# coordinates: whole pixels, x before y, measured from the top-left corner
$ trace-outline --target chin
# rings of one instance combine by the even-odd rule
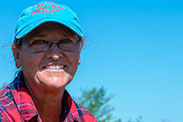
[[[55,75],[53,74],[45,75],[45,73],[41,73],[41,72],[37,74],[38,83],[39,81],[40,83],[41,84],[49,88],[65,88],[65,86],[71,82],[72,78],[72,77],[71,75],[67,73],[59,74],[60,75],[56,74]]]
[[[44,78],[39,79],[39,81],[40,83],[45,85],[49,87],[61,88],[66,86],[70,81],[69,79],[71,78],[63,77],[45,77],[47,78],[42,79]]]

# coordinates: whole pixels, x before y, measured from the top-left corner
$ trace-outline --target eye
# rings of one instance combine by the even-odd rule
[[[71,39],[64,39],[59,41],[59,45],[58,45],[60,49],[67,51],[73,50],[74,49],[76,45],[74,43]]]
[[[61,39],[59,43],[64,44],[72,44],[73,43],[72,40],[68,39],[63,39],[62,41]]]
[[[29,44],[32,45],[40,45],[47,44],[49,43],[45,40],[41,39],[36,39],[38,40],[34,40]]]

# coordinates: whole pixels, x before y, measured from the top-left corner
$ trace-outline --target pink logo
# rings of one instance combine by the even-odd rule
[[[42,3],[38,4],[36,8],[37,10],[32,12],[31,15],[35,14],[38,13],[36,14],[43,13],[53,13],[58,11],[65,8],[62,8],[64,7],[59,6],[56,4],[52,2],[48,2],[50,3]]]

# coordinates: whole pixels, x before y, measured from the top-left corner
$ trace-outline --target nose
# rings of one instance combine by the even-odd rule
[[[53,43],[50,48],[47,54],[47,58],[51,59],[52,60],[56,60],[54,61],[58,60],[63,57],[63,53],[62,52],[55,43]]]

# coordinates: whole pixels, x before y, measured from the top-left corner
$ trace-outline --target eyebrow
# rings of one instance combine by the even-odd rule
[[[45,37],[46,35],[47,34],[36,33],[35,34],[31,34],[30,37],[30,38],[35,37]]]

